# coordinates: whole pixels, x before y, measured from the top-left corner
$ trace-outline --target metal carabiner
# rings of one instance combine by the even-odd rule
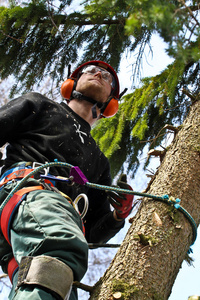
[[[82,193],[83,194],[79,194],[75,199],[73,202],[76,210],[80,215],[81,219],[83,219],[86,214],[87,213],[89,204],[87,195]],[[84,200],[84,207],[82,213],[80,213],[78,206],[78,202],[83,198]]]

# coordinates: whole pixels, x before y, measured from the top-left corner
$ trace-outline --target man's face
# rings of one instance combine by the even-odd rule
[[[86,67],[82,70],[82,74],[77,82],[76,91],[80,92],[81,93],[85,96],[92,98],[97,101],[102,103],[106,102],[111,93],[112,77],[112,76],[109,72],[104,69],[91,65]]]

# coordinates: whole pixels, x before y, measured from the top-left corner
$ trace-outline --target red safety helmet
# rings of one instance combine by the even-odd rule
[[[79,77],[81,69],[86,66],[89,65],[95,65],[105,69],[111,73],[114,79],[114,83],[112,89],[111,94],[107,101],[103,106],[103,108],[101,108],[101,116],[106,117],[110,117],[114,116],[117,112],[118,111],[119,91],[119,82],[118,77],[114,69],[108,64],[102,61],[94,60],[93,61],[89,61],[79,66],[71,75],[68,79],[64,81],[61,87],[61,93],[62,97],[68,100],[70,100],[72,96],[72,92],[75,90],[77,81]]]

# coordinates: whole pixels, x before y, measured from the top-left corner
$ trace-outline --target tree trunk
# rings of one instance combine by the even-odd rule
[[[145,299],[168,299],[176,277],[193,239],[193,233],[191,224],[185,216],[178,210],[164,203],[151,199],[144,198],[139,210],[134,218],[126,236],[120,248],[107,271],[96,285],[91,295],[90,300],[108,300],[116,299],[115,295],[121,299],[136,299],[140,300]],[[192,106],[189,114],[176,136],[172,144],[168,150],[156,176],[147,193],[160,196],[167,194],[181,199],[180,205],[190,213],[197,225],[199,224],[200,206],[200,101],[196,101]]]

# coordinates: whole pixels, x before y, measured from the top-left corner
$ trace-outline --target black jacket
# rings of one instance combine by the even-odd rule
[[[60,104],[53,101],[37,93],[29,93],[9,102],[0,109],[0,146],[8,143],[4,167],[2,173],[14,163],[22,161],[41,162],[39,163],[51,162],[55,159],[62,162],[66,162],[74,166],[78,166],[87,178],[89,182],[97,183],[103,185],[110,185],[111,183],[109,162],[96,144],[90,133],[91,128],[89,124],[69,108],[64,102]],[[68,195],[73,199],[80,193],[87,193],[89,200],[89,209],[87,214],[84,219],[86,234],[86,239],[90,242],[106,242],[118,232],[124,226],[124,221],[118,222],[113,218],[109,203],[105,191],[94,189],[89,189],[82,185],[76,185],[69,187],[63,184],[57,184],[57,188]],[[68,176],[70,171],[66,168],[55,167],[50,169],[50,174],[55,175]]]

